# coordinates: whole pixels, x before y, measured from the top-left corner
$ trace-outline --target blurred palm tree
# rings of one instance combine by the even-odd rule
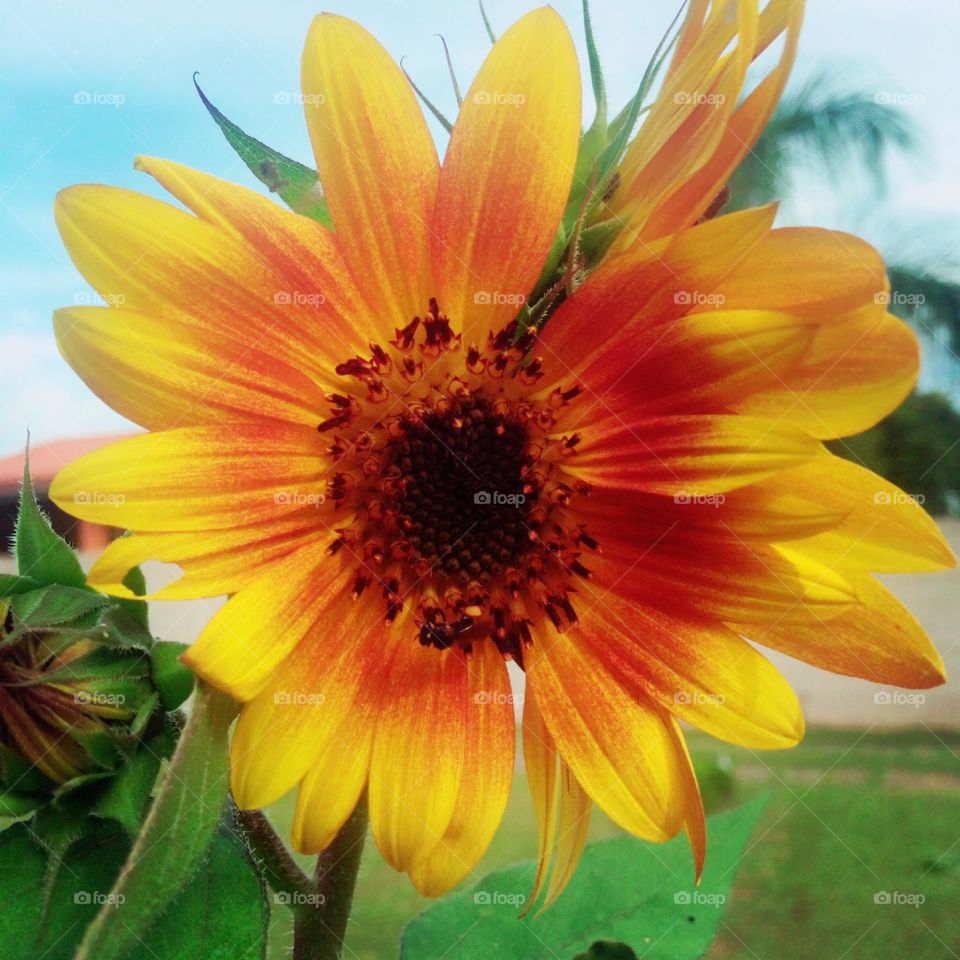
[[[880,198],[886,193],[887,158],[894,152],[919,157],[922,139],[911,117],[893,96],[844,87],[843,76],[837,69],[821,69],[800,87],[785,96],[755,146],[735,172],[730,185],[731,199],[727,209],[743,209],[791,196],[801,172],[822,177],[840,191],[854,182],[859,171]],[[935,255],[928,258],[939,265],[931,270],[920,258],[910,258],[899,252],[910,246],[894,235],[887,247],[898,252],[887,258],[891,287],[890,311],[907,320],[928,336],[960,354],[960,283],[943,271],[944,259]]]

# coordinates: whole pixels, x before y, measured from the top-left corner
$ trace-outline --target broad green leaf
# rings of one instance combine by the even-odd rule
[[[228,780],[227,741],[229,727],[239,707],[226,696],[201,684],[188,722],[181,735],[176,752],[161,777],[154,800],[129,857],[110,892],[125,899],[122,918],[105,905],[88,928],[74,960],[124,960],[158,915],[165,911],[205,859],[226,801]]]
[[[194,80],[195,87],[204,105],[220,128],[228,142],[251,172],[273,193],[277,194],[292,210],[317,221],[329,227],[333,226],[326,201],[316,171],[279,153],[246,133],[212,104],[198,84],[195,75]]]
[[[16,525],[14,543],[20,577],[28,577],[40,584],[59,584],[84,589],[87,581],[78,559],[72,549],[53,529],[49,521],[40,510],[33,488],[29,470],[29,450],[26,456],[19,511]]]
[[[114,823],[94,824],[92,830],[69,844],[62,852],[51,850],[46,837],[41,845],[30,825],[18,823],[0,833],[0,873],[4,878],[4,906],[0,913],[0,955],[6,960],[71,960],[84,927],[102,907],[121,912],[123,904],[108,899],[114,879],[129,850],[129,842],[123,831]]]
[[[437,902],[407,926],[402,938],[401,960],[433,960],[453,943],[459,960],[556,960],[589,951],[597,940],[626,943],[647,960],[691,960],[703,956],[715,933],[737,866],[763,806],[763,799],[709,819],[710,844],[706,868],[699,888],[694,886],[692,862],[686,839],[682,836],[664,845],[647,844],[627,836],[591,844],[585,850],[569,887],[554,905],[540,915],[519,916],[534,875],[534,862],[521,863],[492,873],[470,890]]]
[[[231,831],[222,825],[206,858],[195,876],[183,889],[143,938],[157,960],[259,960],[265,956],[269,918],[269,908],[261,879],[247,852],[245,844]],[[133,950],[125,960],[138,960],[142,955]]]
[[[637,960],[637,956],[634,950],[625,944],[611,941],[596,941],[587,952],[579,953],[573,960]]]

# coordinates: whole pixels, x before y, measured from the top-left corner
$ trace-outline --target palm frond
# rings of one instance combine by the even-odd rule
[[[872,91],[844,89],[840,75],[834,67],[820,70],[795,92],[786,95],[752,150],[740,164],[731,181],[731,210],[771,202],[788,194],[794,175],[802,168],[824,176],[836,185],[848,183],[852,164],[858,165],[872,182],[878,193],[883,191],[886,157],[891,149],[916,153],[920,144],[917,128],[903,107]]]

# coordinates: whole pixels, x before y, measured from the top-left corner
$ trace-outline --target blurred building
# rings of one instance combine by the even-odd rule
[[[82,455],[104,446],[126,435],[102,435],[88,438],[65,438],[48,443],[31,445],[30,454],[31,477],[40,506],[51,519],[54,529],[75,548],[83,552],[99,552],[122,531],[117,529],[79,520],[67,514],[49,499],[48,491],[53,478],[62,467]],[[0,459],[0,541],[7,550],[12,546],[24,467],[24,450],[19,450]]]

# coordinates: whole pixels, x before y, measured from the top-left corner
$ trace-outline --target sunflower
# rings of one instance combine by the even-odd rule
[[[555,898],[574,870],[594,802],[626,831],[659,842],[686,831],[699,872],[705,849],[703,810],[679,720],[751,749],[789,747],[803,736],[797,698],[754,642],[834,671],[917,688],[943,682],[942,662],[916,621],[870,574],[941,569],[954,561],[935,525],[910,498],[865,469],[830,455],[820,441],[862,431],[893,410],[912,388],[919,367],[916,337],[883,307],[888,283],[878,253],[854,237],[818,229],[773,229],[773,207],[718,216],[723,185],[770,115],[794,56],[800,4],[693,0],[659,95],[590,218],[617,228],[607,256],[562,284],[547,324],[517,322],[539,279],[575,182],[582,97],[574,45],[561,17],[547,7],[524,16],[494,44],[463,103],[442,164],[403,72],[367,31],[341,16],[319,15],[308,32],[302,70],[306,118],[335,232],[262,196],[174,163],[145,157],[136,162],[191,212],[122,189],[77,185],[58,196],[56,218],[73,262],[112,306],[63,308],[54,317],[62,354],[101,399],[149,431],[79,459],[58,475],[51,496],[71,514],[133,531],[107,548],[90,573],[97,588],[122,595],[126,570],[149,557],[180,565],[184,575],[156,595],[167,599],[231,595],[185,657],[195,672],[244,703],[232,744],[233,791],[241,808],[261,807],[300,785],[292,841],[305,853],[326,847],[367,789],[372,831],[384,858],[430,896],[450,888],[474,867],[502,819],[514,768],[514,701],[506,662],[526,672],[522,747],[541,834],[536,892]],[[740,97],[747,68],[777,41],[781,54],[749,96]]]

